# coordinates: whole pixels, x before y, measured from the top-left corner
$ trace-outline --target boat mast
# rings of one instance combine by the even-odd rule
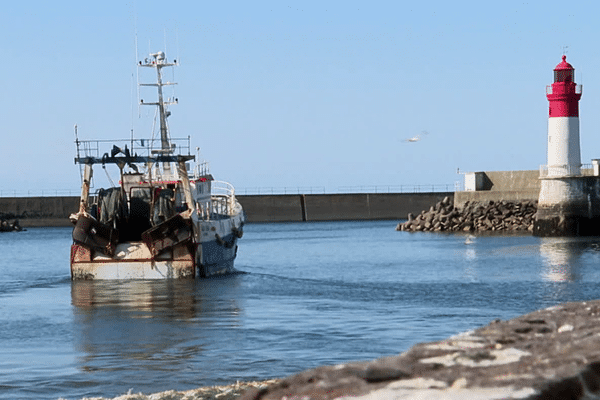
[[[143,67],[148,67],[155,68],[157,72],[157,83],[149,84],[140,84],[140,86],[156,86],[158,90],[158,102],[154,103],[147,103],[140,99],[140,104],[145,105],[154,105],[158,106],[159,114],[159,119],[161,138],[161,153],[164,155],[172,154],[174,149],[170,142],[168,132],[167,117],[171,114],[166,110],[166,106],[179,103],[175,97],[174,101],[164,101],[162,87],[177,84],[172,82],[162,82],[162,68],[167,67],[176,66],[177,64],[176,59],[171,63],[167,61],[164,52],[160,51],[160,52],[150,54],[151,59],[146,58],[143,63],[141,60],[138,64]],[[167,162],[163,163],[163,167],[166,173],[170,172],[170,166]]]
[[[158,97],[158,103],[160,119],[160,125],[161,139],[162,149],[166,151],[171,150],[168,138],[167,126],[166,123],[165,108],[163,100],[162,81],[162,73],[161,75],[162,64],[164,61],[164,54],[161,52],[156,54],[152,54],[157,60],[156,67],[157,75]]]

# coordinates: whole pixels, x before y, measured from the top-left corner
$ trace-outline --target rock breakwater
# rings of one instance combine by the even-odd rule
[[[23,229],[20,225],[18,220],[13,220],[11,221],[0,218],[0,232],[1,232],[22,231]]]
[[[415,216],[409,213],[407,222],[397,224],[396,230],[412,232],[422,231],[429,232],[478,232],[489,231],[524,232],[532,232],[537,208],[537,201],[522,201],[518,202],[512,201],[467,202],[462,208],[456,208],[450,198],[446,197],[435,205]]]

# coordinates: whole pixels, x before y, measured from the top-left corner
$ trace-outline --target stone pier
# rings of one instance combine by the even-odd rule
[[[251,389],[241,396],[242,400],[278,400],[357,399],[366,400],[411,399],[415,400],[438,399],[458,400],[469,399],[578,399],[583,400],[600,398],[600,301],[562,304],[505,321],[496,320],[486,326],[436,342],[418,344],[401,354],[371,361],[319,367],[280,380],[264,388]]]

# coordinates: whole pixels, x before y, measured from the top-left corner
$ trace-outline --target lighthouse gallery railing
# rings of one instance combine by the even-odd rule
[[[539,170],[540,174],[540,178],[553,177],[560,177],[583,176],[595,176],[594,170],[592,164],[581,164],[579,167],[571,165],[541,165]]]

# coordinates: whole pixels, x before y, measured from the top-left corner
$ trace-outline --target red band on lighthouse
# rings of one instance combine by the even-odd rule
[[[547,87],[547,96],[549,103],[549,117],[578,117],[578,102],[582,96],[581,85],[577,85],[574,81],[574,69],[570,64],[566,62],[566,56],[562,55],[562,62],[558,64],[554,70],[554,83]]]

